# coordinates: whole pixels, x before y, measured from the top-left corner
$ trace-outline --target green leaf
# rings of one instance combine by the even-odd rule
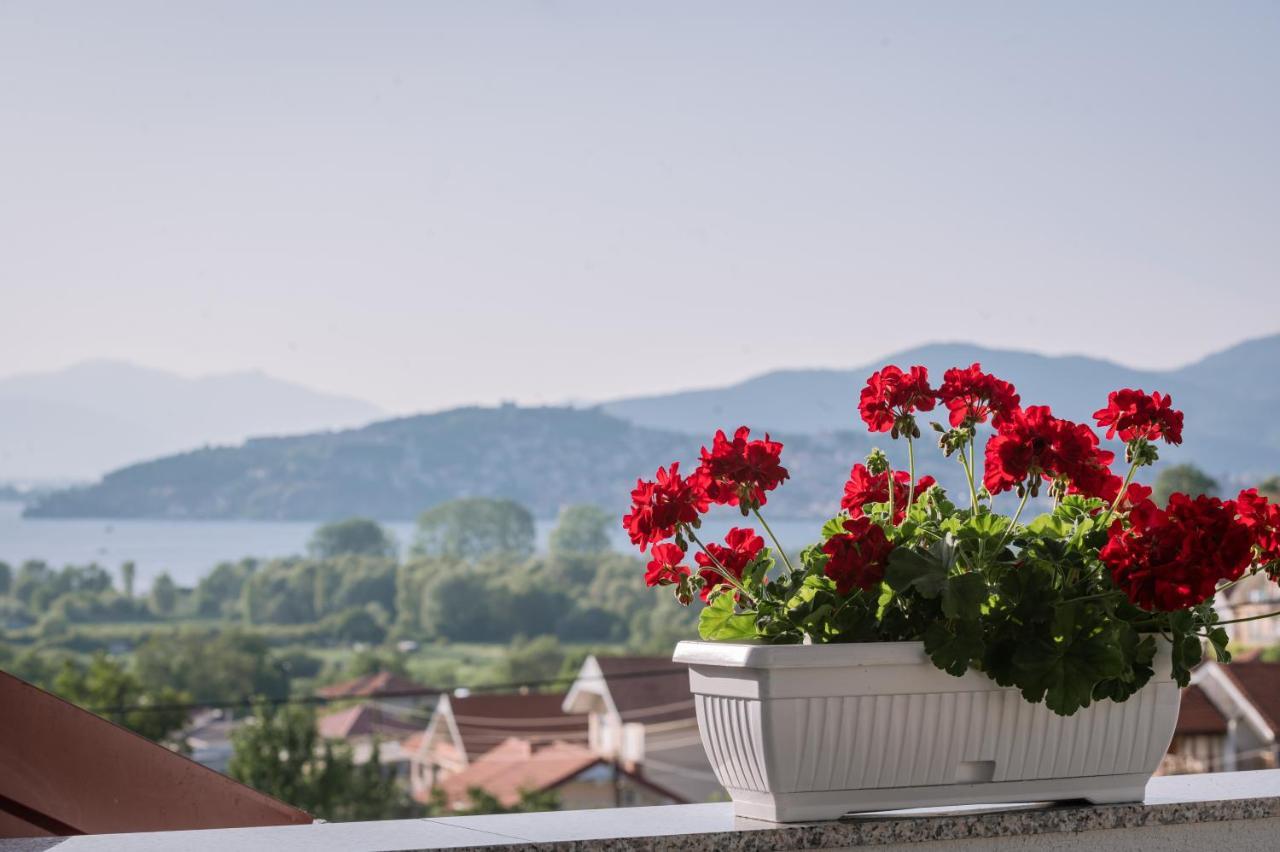
[[[982,576],[976,573],[966,573],[951,577],[947,580],[943,589],[941,603],[944,615],[951,619],[976,620],[980,617],[982,605],[989,599],[988,587]]]
[[[981,660],[984,650],[981,625],[973,622],[958,622],[951,625],[941,621],[934,621],[926,630],[923,638],[925,649],[933,663],[939,668],[954,676],[962,676],[968,669],[972,661]]]
[[[946,540],[936,542],[926,551],[908,547],[896,547],[890,554],[884,579],[894,591],[900,593],[912,587],[922,596],[929,599],[938,597],[946,583],[948,573],[955,559],[954,546]]]
[[[705,640],[730,641],[756,638],[757,634],[754,613],[735,613],[734,595],[730,591],[716,595],[702,612],[699,619],[699,635]]]
[[[1216,658],[1218,662],[1227,663],[1231,661],[1231,654],[1228,649],[1229,637],[1224,628],[1220,627],[1216,627],[1208,630],[1208,636],[1210,643],[1214,650]]]
[[[1046,536],[1060,538],[1065,538],[1071,530],[1072,524],[1063,518],[1050,514],[1044,514],[1035,518],[1025,525],[1028,531],[1038,536]]]

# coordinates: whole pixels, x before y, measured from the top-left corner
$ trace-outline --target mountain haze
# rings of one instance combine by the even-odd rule
[[[250,440],[241,446],[197,450],[113,471],[97,485],[54,493],[29,507],[28,514],[43,517],[116,517],[324,519],[360,514],[387,519],[411,518],[429,505],[460,496],[509,497],[525,503],[539,516],[550,517],[565,503],[590,502],[621,512],[637,476],[650,476],[658,465],[677,459],[688,467],[716,428],[731,429],[744,422],[759,432],[769,429],[786,444],[783,458],[793,477],[769,502],[778,516],[818,517],[835,511],[849,467],[875,444],[885,447],[901,465],[903,450],[884,435],[868,436],[856,414],[856,397],[868,374],[886,363],[926,364],[936,385],[946,367],[976,362],[1018,385],[1024,405],[1048,403],[1059,415],[1087,422],[1113,388],[1132,387],[1169,392],[1186,415],[1185,445],[1161,449],[1162,463],[1193,462],[1230,485],[1251,484],[1280,471],[1280,394],[1270,372],[1280,360],[1280,335],[1245,343],[1175,371],[1144,371],[1082,356],[1052,357],[964,344],[939,344],[910,349],[854,370],[797,370],[773,372],[731,387],[615,401],[595,408],[466,408],[375,423],[359,429]],[[920,453],[920,473],[931,473],[954,494],[960,486],[958,465],[927,449]]]
[[[376,419],[384,412],[372,405],[355,399],[321,393],[253,371],[191,378],[120,362],[92,360],[55,372],[21,375],[0,379],[0,481],[35,479],[90,479],[126,464],[208,444],[238,443],[253,435],[284,434],[357,425]]]

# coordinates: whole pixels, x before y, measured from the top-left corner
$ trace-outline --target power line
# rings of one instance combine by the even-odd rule
[[[453,693],[460,688],[425,687],[418,689],[381,691],[371,696],[346,695],[336,696],[246,696],[242,698],[201,702],[180,702],[113,706],[86,709],[99,715],[116,715],[133,712],[162,712],[249,708],[263,704],[271,706],[302,705],[318,706],[347,701],[374,700],[382,701],[399,698],[434,697]],[[684,676],[683,670],[669,669],[628,672],[611,675],[562,677],[542,680],[491,684],[465,688],[469,693],[509,692],[568,684],[581,681],[613,681],[629,679]]]

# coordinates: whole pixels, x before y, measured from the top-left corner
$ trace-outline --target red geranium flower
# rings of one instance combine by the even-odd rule
[[[888,471],[873,475],[864,464],[856,463],[851,470],[849,479],[845,485],[841,505],[849,514],[851,518],[863,517],[863,506],[870,503],[885,503],[889,502],[888,481]],[[893,472],[894,484],[894,524],[901,523],[906,514],[909,491],[910,477],[907,471],[897,470]],[[915,494],[917,498],[936,483],[932,476],[924,476],[916,483]]]
[[[1253,537],[1248,527],[1236,517],[1236,505],[1203,495],[1193,500],[1184,494],[1173,494],[1166,509],[1131,516],[1128,529],[1120,519],[1112,525],[1108,541],[1100,551],[1100,559],[1110,569],[1113,582],[1135,605],[1150,611],[1175,611],[1195,606],[1212,597],[1219,581],[1239,579],[1252,560]]]
[[[1108,406],[1097,411],[1093,415],[1099,427],[1107,429],[1106,437],[1110,439],[1118,435],[1125,443],[1140,438],[1152,441],[1162,438],[1169,444],[1182,444],[1183,412],[1171,409],[1171,397],[1157,392],[1147,396],[1141,389],[1123,389],[1109,393]]]
[[[831,537],[823,544],[822,551],[830,557],[824,568],[824,575],[836,582],[837,592],[842,595],[848,595],[854,587],[867,591],[876,587],[883,579],[888,557],[894,546],[887,538],[882,528],[866,517],[846,520],[843,525],[846,532]]]
[[[872,432],[886,432],[894,429],[899,418],[906,418],[916,411],[929,411],[935,407],[935,394],[928,384],[927,368],[920,366],[912,366],[907,374],[895,365],[888,365],[870,376],[865,387],[860,393],[859,411],[862,418]]]
[[[949,420],[952,427],[957,428],[965,424],[985,423],[989,416],[997,427],[1019,408],[1020,398],[1013,385],[981,370],[981,365],[976,362],[968,368],[951,368],[944,373],[944,380],[937,393],[937,397],[949,410]]]
[[[1061,477],[1068,481],[1073,491],[1093,497],[1102,497],[1110,492],[1114,498],[1120,484],[1108,468],[1115,454],[1100,448],[1097,435],[1086,425],[1058,419],[1047,406],[1031,406],[1024,410],[1014,411],[988,441],[985,458],[984,483],[990,493],[998,494],[1016,487],[1024,487],[1028,480],[1037,477],[1049,480]]]
[[[1248,489],[1240,492],[1236,504],[1240,519],[1251,531],[1262,563],[1280,563],[1280,505],[1272,503],[1255,489]],[[1280,568],[1274,567],[1270,570],[1274,578]]]
[[[780,442],[772,441],[767,432],[763,440],[749,440],[750,431],[747,426],[738,427],[732,440],[728,439],[723,430],[717,430],[711,449],[702,448],[700,470],[708,480],[708,496],[715,504],[742,505],[746,508],[758,508],[766,503],[765,492],[772,490],[789,477],[788,470],[780,465],[780,456],[783,446]]]
[[[652,551],[652,560],[648,563],[645,578],[646,585],[651,587],[662,585],[670,585],[679,583],[682,578],[690,575],[690,569],[681,563],[685,556],[685,551],[671,543],[661,543],[653,546]]]
[[[735,528],[726,535],[725,544],[708,543],[705,548],[711,555],[701,552],[695,553],[695,560],[701,568],[699,573],[704,581],[704,586],[700,594],[703,601],[707,601],[712,591],[720,587],[730,585],[716,568],[711,556],[726,570],[737,579],[741,579],[744,569],[760,552],[764,546],[764,540],[751,529]]]
[[[631,541],[643,551],[648,545],[662,541],[674,535],[678,526],[698,521],[699,514],[706,511],[710,504],[706,491],[707,485],[705,474],[698,471],[686,478],[679,475],[677,462],[673,462],[668,470],[660,467],[657,472],[655,481],[637,481],[637,486],[632,492],[632,511],[622,519]]]

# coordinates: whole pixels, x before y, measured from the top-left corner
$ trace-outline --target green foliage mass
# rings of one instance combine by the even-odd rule
[[[71,659],[64,659],[51,684],[52,691],[79,706],[100,711],[102,715],[154,741],[181,745],[172,739],[187,723],[187,712],[177,705],[189,701],[189,695],[165,685],[152,689],[145,689],[138,676],[126,669],[124,665],[98,653],[86,665]],[[113,708],[139,708],[118,711]]]
[[[417,556],[439,556],[458,559],[476,559],[498,555],[519,559],[527,558],[534,551],[535,531],[533,516],[525,507],[511,500],[484,498],[464,498],[443,503],[423,512],[418,520],[413,552]]]
[[[888,528],[895,544],[881,585],[841,596],[823,571],[828,557],[817,544],[801,553],[801,566],[767,583],[761,581],[772,564],[767,549],[744,573],[744,586],[754,600],[735,604],[733,593],[720,593],[700,615],[703,638],[816,643],[923,640],[925,651],[939,668],[959,677],[971,670],[986,673],[1000,685],[1017,687],[1028,702],[1043,702],[1056,713],[1069,715],[1099,699],[1125,700],[1152,677],[1158,634],[1168,636],[1174,678],[1184,686],[1201,655],[1201,637],[1207,638],[1220,659],[1227,660],[1226,638],[1209,601],[1187,612],[1149,613],[1136,608],[1110,582],[1096,552],[1106,539],[1105,508],[1101,501],[1067,496],[1049,513],[1018,527],[985,507],[959,510],[935,487],[912,505],[903,524],[888,526],[886,505],[863,507]],[[841,532],[841,517],[824,527],[824,538]]]
[[[349,746],[340,742],[323,740],[317,732],[314,709],[295,705],[277,708],[261,703],[255,709],[253,716],[232,734],[233,755],[227,768],[230,776],[260,791],[281,799],[319,818],[334,822],[404,818],[421,815],[421,809],[415,805],[393,775],[380,767],[378,745],[366,762],[357,764]]]
[[[347,555],[394,558],[398,548],[390,533],[375,521],[367,518],[354,517],[343,520],[327,523],[319,527],[313,534],[308,545],[308,553],[315,558],[324,559]]]

